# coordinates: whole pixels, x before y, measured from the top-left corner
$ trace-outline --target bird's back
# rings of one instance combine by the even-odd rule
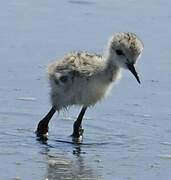
[[[48,69],[48,73],[49,77],[54,76],[55,73],[69,73],[74,72],[75,74],[76,75],[88,77],[93,75],[104,69],[104,58],[100,55],[92,53],[82,52],[74,52],[66,55],[60,60],[53,63],[49,65]]]

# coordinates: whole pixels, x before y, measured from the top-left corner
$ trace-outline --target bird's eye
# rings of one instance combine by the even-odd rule
[[[68,76],[62,76],[61,75],[60,80],[62,83],[66,83],[68,80]]]
[[[117,51],[116,49],[116,54],[120,56],[125,54],[123,52],[123,51],[118,49]]]

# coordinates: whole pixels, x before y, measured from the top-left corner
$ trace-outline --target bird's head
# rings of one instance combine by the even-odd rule
[[[143,44],[141,40],[133,33],[127,32],[126,33],[123,32],[119,33],[115,33],[112,37],[109,42],[109,58],[114,61],[115,64],[120,67],[130,70],[140,84],[140,80],[138,75],[136,71],[134,66],[136,63],[142,52],[143,48]]]

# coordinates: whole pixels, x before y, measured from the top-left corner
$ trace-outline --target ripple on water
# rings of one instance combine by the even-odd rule
[[[68,2],[72,4],[83,5],[92,5],[97,3],[91,1],[85,0],[69,0]]]

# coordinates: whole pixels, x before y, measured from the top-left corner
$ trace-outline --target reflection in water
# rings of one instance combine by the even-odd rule
[[[96,175],[95,174],[91,168],[87,165],[83,156],[84,155],[81,151],[81,145],[73,145],[73,154],[65,153],[61,154],[57,152],[51,152],[55,149],[53,148],[52,148],[47,145],[44,150],[46,151],[42,154],[45,154],[46,155],[47,163],[47,170],[46,175],[45,175],[48,180],[73,180],[77,179],[82,180],[93,180],[97,179]]]

